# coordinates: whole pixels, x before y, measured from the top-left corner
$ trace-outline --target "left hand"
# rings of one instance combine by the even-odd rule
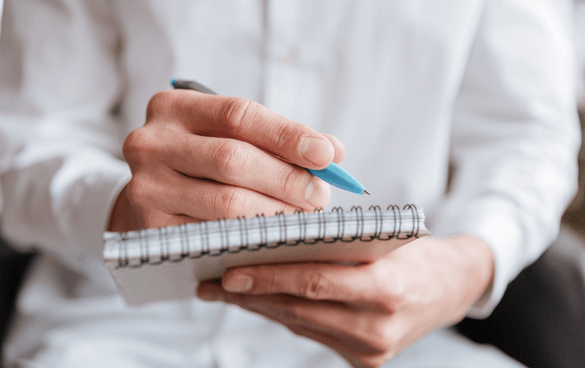
[[[426,334],[440,327],[453,324],[461,320],[472,306],[491,284],[494,265],[490,246],[480,238],[468,235],[443,239],[424,237],[402,247],[374,262],[357,266],[349,266],[324,263],[306,263],[276,264],[234,268],[224,274],[221,283],[210,281],[200,284],[197,293],[203,300],[221,300],[263,315],[286,326],[295,333],[317,341],[335,350],[355,367],[378,367],[409,345]]]

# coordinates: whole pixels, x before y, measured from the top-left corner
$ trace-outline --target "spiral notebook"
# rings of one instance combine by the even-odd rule
[[[318,261],[351,263],[372,261],[413,240],[429,233],[424,224],[424,212],[413,205],[408,205],[401,209],[396,206],[390,206],[385,211],[376,205],[365,212],[359,207],[353,207],[349,212],[336,207],[330,212],[319,211],[312,213],[299,212],[292,215],[258,216],[251,218],[243,218],[195,223],[121,233],[105,232],[104,263],[111,274],[120,292],[128,304],[136,305],[154,301],[193,298],[198,281],[220,277],[227,268],[234,266],[286,262]]]

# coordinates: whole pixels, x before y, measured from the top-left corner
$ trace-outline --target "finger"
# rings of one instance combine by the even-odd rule
[[[288,263],[290,264],[267,265],[254,266],[234,268],[227,271],[222,278],[222,285],[228,292],[254,294],[288,294],[312,300],[328,300],[352,303],[368,304],[380,299],[380,294],[385,288],[380,282],[374,273],[372,267],[368,264],[356,266],[350,266],[327,263]],[[384,280],[391,283],[393,280]]]
[[[151,207],[147,208],[141,208],[132,205],[128,196],[127,191],[128,185],[126,185],[121,192],[118,197],[111,212],[110,221],[108,231],[121,232],[132,231],[152,227],[160,227],[176,225],[192,222],[196,222],[197,220],[188,216],[180,215],[173,215],[163,211],[153,210]]]
[[[346,152],[345,146],[343,144],[339,139],[332,135],[325,133],[322,134],[331,142],[334,147],[335,154],[333,159],[333,163],[334,162],[338,164],[342,162],[345,156]]]
[[[292,213],[298,208],[249,189],[218,183],[213,181],[188,177],[168,168],[153,174],[143,175],[137,174],[128,185],[128,195],[134,207],[143,214],[142,218],[148,218],[150,213],[163,212],[172,215],[184,215],[197,220],[215,220],[223,218],[236,218],[240,216],[253,216],[257,214],[270,214],[279,212]]]
[[[162,109],[174,108],[178,117],[191,132],[202,135],[220,137],[226,137],[244,141],[302,167],[314,169],[323,169],[331,163],[335,155],[333,146],[329,140],[322,135],[306,126],[278,115],[265,107],[255,102],[241,98],[208,95],[192,91],[168,91],[155,95],[151,100],[148,111],[156,110],[156,105],[160,104]],[[168,97],[172,93],[174,97]]]
[[[197,295],[204,300],[222,300],[228,303],[237,305],[243,308],[263,315],[290,328],[308,329],[338,341],[343,341],[348,346],[352,346],[359,349],[363,353],[379,352],[387,348],[388,342],[386,336],[392,326],[387,326],[376,312],[357,309],[342,303],[327,301],[313,301],[288,295],[251,295],[230,293],[223,290],[216,282],[204,282],[198,287]]]
[[[169,226],[173,226],[190,223],[200,222],[201,220],[185,215],[177,215],[169,213],[162,211],[158,211],[149,209],[146,211],[144,211],[139,214],[139,229],[156,228]]]
[[[329,185],[310,174],[307,170],[285,162],[259,149],[248,143],[231,139],[198,136],[189,134],[176,137],[172,153],[165,156],[165,164],[186,175],[198,178],[204,178],[249,189],[280,200],[307,211],[326,207],[331,197],[331,190]]]

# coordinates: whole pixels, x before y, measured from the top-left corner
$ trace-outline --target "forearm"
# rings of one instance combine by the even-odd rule
[[[472,312],[473,316],[486,317],[497,304],[509,282],[528,264],[536,259],[556,237],[561,215],[576,189],[577,157],[580,133],[575,104],[575,57],[571,40],[571,20],[568,2],[516,2],[495,1],[487,3],[454,108],[452,135],[452,161],[455,167],[451,190],[435,210],[431,226],[434,233],[440,235],[470,233],[481,237],[492,246],[495,263],[494,290]],[[515,16],[518,22],[502,24],[499,20],[503,17]],[[531,38],[519,30],[530,30]]]

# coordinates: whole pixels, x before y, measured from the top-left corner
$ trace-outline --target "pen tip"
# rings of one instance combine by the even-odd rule
[[[176,84],[177,80],[176,78],[172,78],[171,83],[172,87],[173,86]]]
[[[371,196],[371,194],[366,190],[364,190],[363,193],[364,193]]]

